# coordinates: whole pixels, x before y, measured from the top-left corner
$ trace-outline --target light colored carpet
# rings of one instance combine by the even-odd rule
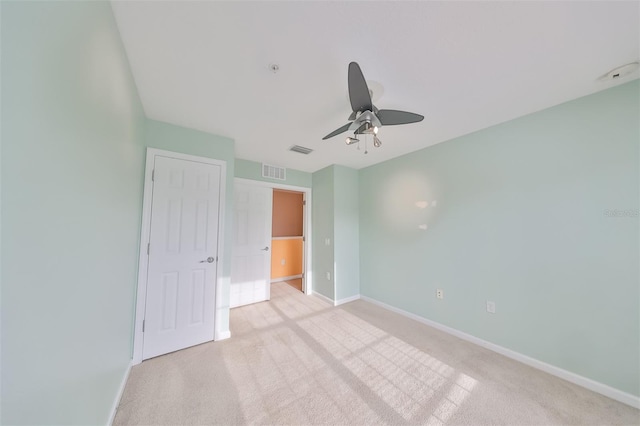
[[[295,424],[357,425],[388,424],[471,425],[640,424],[640,411],[363,301],[358,301],[335,308],[313,296],[306,296],[283,282],[272,285],[272,300],[231,310],[231,339],[209,343],[146,361],[133,368],[114,421],[115,425],[148,424]]]

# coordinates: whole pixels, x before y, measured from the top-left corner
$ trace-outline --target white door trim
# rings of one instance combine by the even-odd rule
[[[185,154],[147,147],[146,156],[141,230],[138,269],[137,292],[134,331],[134,344],[132,360],[132,364],[136,365],[142,363],[143,336],[142,329],[145,316],[145,306],[147,286],[147,278],[149,258],[147,248],[150,238],[152,197],[153,191],[152,174],[156,155],[177,159],[216,165],[221,166],[220,187],[219,220],[218,245],[218,264],[216,280],[215,311],[214,325],[215,329],[215,336],[212,336],[214,340],[220,339],[222,334],[219,328],[220,290],[222,279],[222,271],[224,248],[224,234],[226,191],[226,161]]]
[[[312,219],[311,215],[312,209],[312,190],[311,188],[268,182],[235,177],[233,182],[237,182],[268,187],[275,189],[280,189],[294,191],[304,193],[305,206],[304,213],[303,234],[305,238],[304,247],[304,272],[303,287],[305,294],[309,295],[313,294],[312,275],[309,271],[312,271],[312,246],[311,242],[312,228]]]

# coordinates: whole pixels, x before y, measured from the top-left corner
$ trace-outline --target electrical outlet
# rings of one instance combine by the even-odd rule
[[[442,289],[437,289],[436,292],[436,297],[439,299],[443,299],[444,297],[444,293]]]
[[[286,260],[284,259],[285,258],[281,259],[281,264],[283,267],[286,263]]]
[[[496,309],[495,302],[491,301],[487,301],[486,304],[486,308],[487,312],[495,314],[496,313]]]
[[[330,246],[331,242],[330,238],[325,238],[325,244],[326,246]]]
[[[326,272],[326,276],[327,280],[331,280],[331,274],[330,272]]]

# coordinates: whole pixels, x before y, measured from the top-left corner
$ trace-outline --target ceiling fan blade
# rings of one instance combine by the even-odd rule
[[[352,123],[347,123],[347,124],[334,131],[322,138],[324,140],[328,139],[332,137],[342,133],[349,129]]]
[[[413,123],[422,121],[424,118],[424,116],[408,112],[395,110],[385,110],[383,109],[378,111],[377,116],[380,121],[383,125],[396,125]]]
[[[368,87],[365,79],[359,66],[356,62],[350,62],[348,69],[348,82],[349,96],[352,109],[354,112],[367,110],[371,111],[373,107]]]

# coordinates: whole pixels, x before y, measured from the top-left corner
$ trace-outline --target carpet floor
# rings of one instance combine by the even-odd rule
[[[114,421],[115,425],[167,424],[210,424],[233,425],[256,424],[299,425],[316,424],[337,425],[410,424],[444,425],[640,425],[640,411],[450,335],[363,301],[333,307],[316,297],[303,294],[285,283],[272,284],[271,300],[230,310],[231,339],[212,342],[145,361],[132,369]]]

